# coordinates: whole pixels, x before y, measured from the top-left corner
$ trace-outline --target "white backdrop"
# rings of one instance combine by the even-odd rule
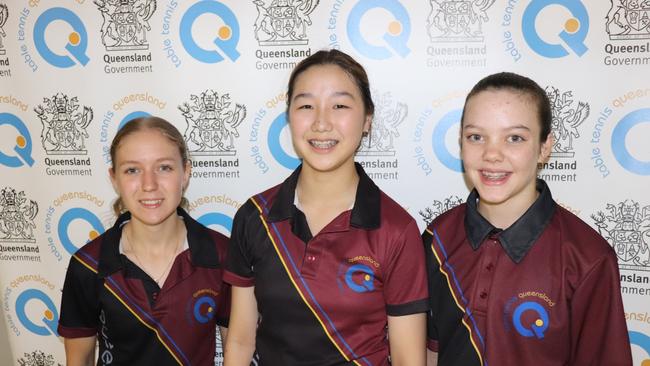
[[[107,175],[109,143],[120,125],[136,115],[155,114],[170,120],[185,134],[192,151],[193,177],[188,194],[192,216],[228,235],[235,211],[250,195],[281,181],[297,163],[284,121],[286,83],[292,66],[304,57],[322,48],[336,47],[351,54],[368,69],[377,109],[371,140],[366,140],[357,157],[370,175],[417,219],[421,227],[442,211],[465,199],[468,191],[460,172],[457,140],[458,124],[464,97],[475,81],[490,73],[505,70],[526,74],[546,88],[553,102],[556,145],[550,162],[541,172],[559,202],[602,233],[619,254],[622,288],[635,365],[650,364],[650,184],[650,2],[634,0],[587,1],[571,0],[324,0],[188,1],[166,0],[23,0],[0,0],[0,299],[14,365],[35,365],[40,357],[48,365],[64,364],[62,341],[56,334],[61,287],[70,253],[112,225],[111,201],[114,197]]]

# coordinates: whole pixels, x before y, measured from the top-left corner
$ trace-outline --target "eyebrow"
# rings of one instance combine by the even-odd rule
[[[531,130],[528,126],[522,125],[514,125],[516,126],[507,127],[506,130],[517,130],[521,129],[529,131]],[[462,128],[462,129],[466,129],[471,128],[481,129],[482,128],[473,124],[464,124]]]
[[[339,91],[332,93],[331,97],[332,96],[337,97],[342,96],[346,96],[355,99],[353,94],[349,92],[345,91]],[[300,98],[308,98],[313,97],[315,96],[311,93],[305,92],[306,93],[302,93],[296,94],[293,98],[293,100],[296,100]]]
[[[118,167],[120,167],[124,165],[133,164],[137,165],[138,164],[142,164],[142,162],[134,160],[127,160],[120,162],[118,165]],[[155,163],[158,163],[172,161],[176,160],[172,157],[164,157],[155,160]]]

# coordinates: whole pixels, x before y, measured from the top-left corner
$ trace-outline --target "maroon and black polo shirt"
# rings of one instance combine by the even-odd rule
[[[62,295],[61,314],[58,329],[60,335],[66,338],[97,336],[99,345],[98,364],[152,366],[175,365],[214,365],[216,324],[227,327],[229,311],[229,286],[222,282],[223,264],[227,249],[227,238],[205,227],[193,219],[184,211],[179,208],[178,213],[184,220],[187,230],[188,249],[177,256],[162,289],[158,287],[156,282],[120,252],[119,246],[123,223],[130,219],[129,212],[119,217],[115,225],[103,234],[77,251],[71,258],[67,272]]]
[[[505,230],[494,228],[477,210],[478,193],[474,190],[469,196],[467,202],[439,216],[423,233],[428,260],[431,315],[429,321],[429,348],[439,352],[439,365],[494,365],[587,365],[628,366],[632,364],[631,354],[621,298],[617,259],[609,244],[590,227],[574,215],[556,204],[545,182],[538,180],[539,197],[521,218]]]
[[[261,366],[290,365],[388,365],[387,315],[398,316],[424,312],[428,309],[425,261],[416,223],[399,205],[378,189],[358,164],[356,165],[360,179],[353,208],[342,213],[312,238],[304,215],[294,204],[294,194],[301,167],[281,184],[251,198],[238,211],[234,220],[225,280],[235,286],[246,287],[254,285],[260,319],[255,342]]]

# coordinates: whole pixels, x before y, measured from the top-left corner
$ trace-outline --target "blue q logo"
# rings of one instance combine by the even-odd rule
[[[225,24],[218,29],[218,34],[213,42],[230,60],[234,61],[238,59],[240,55],[236,48],[240,35],[238,22],[234,14],[228,7],[221,3],[216,1],[205,0],[192,5],[183,16],[180,23],[180,35],[181,41],[186,51],[193,57],[199,61],[206,63],[218,63],[225,59],[217,50],[207,50],[200,47],[195,41],[192,36],[192,27],[197,18],[207,13],[216,15],[222,19]]]
[[[446,136],[451,127],[459,124],[462,116],[462,110],[458,109],[449,112],[442,117],[434,129],[432,137],[432,145],[435,154],[443,165],[452,170],[458,172],[463,172],[462,160],[450,153],[446,145]]]
[[[629,337],[631,345],[636,345],[642,348],[650,358],[650,337],[642,333],[634,331],[629,331]],[[646,362],[650,362],[650,359],[646,359],[639,364],[643,366],[647,365]]]
[[[15,115],[8,113],[0,113],[0,126],[5,125],[9,125],[14,127],[18,131],[18,135],[15,140],[17,144],[13,146],[13,150],[18,156],[7,155],[0,151],[0,164],[10,167],[20,167],[26,164],[31,166],[35,163],[31,156],[32,150],[32,142],[30,133],[24,123]]]
[[[15,306],[18,319],[24,327],[36,335],[47,336],[51,334],[58,336],[56,329],[58,324],[59,317],[58,312],[53,302],[46,294],[39,290],[33,289],[28,289],[23,292],[17,297]],[[27,314],[26,309],[28,303],[33,300],[40,302],[43,306],[42,318],[37,321],[40,325],[31,320]]]
[[[650,159],[643,161],[639,160],[631,155],[628,150],[626,144],[626,137],[631,129],[638,124],[643,123],[650,123],[650,108],[646,108],[631,112],[624,116],[614,129],[612,133],[611,141],[613,153],[616,159],[624,168],[633,173],[641,175],[650,175]]]
[[[61,217],[58,226],[58,233],[60,241],[69,254],[74,254],[79,248],[71,240],[68,233],[69,227],[74,220],[81,220],[87,222],[92,226],[93,230],[90,230],[88,234],[88,240],[81,245],[83,245],[97,237],[105,231],[101,221],[93,213],[86,209],[82,208],[71,208],[65,212]]]
[[[288,126],[286,112],[283,112],[274,119],[269,129],[267,140],[267,144],[272,155],[279,164],[292,171],[300,165],[300,159],[297,158],[286,152],[281,143],[281,134],[284,128]]]
[[[352,46],[365,56],[376,59],[381,60],[390,58],[393,54],[389,49],[396,53],[403,58],[409,54],[410,50],[407,45],[411,30],[409,15],[403,5],[399,2],[395,0],[360,0],[352,9],[349,15],[347,23],[347,32]],[[383,36],[383,41],[388,47],[375,45],[365,39],[361,32],[361,22],[364,15],[371,9],[381,8],[386,10],[392,14],[394,18],[386,27],[386,32]]]
[[[198,222],[207,227],[211,225],[217,225],[222,227],[226,229],[229,234],[232,229],[233,219],[230,217],[224,214],[216,212],[211,212],[213,213],[208,213],[203,215],[197,219]]]
[[[133,119],[143,117],[147,117],[152,116],[148,113],[143,111],[134,111],[125,116],[121,121],[118,126],[118,132],[125,124]]]
[[[42,57],[53,66],[61,68],[68,68],[75,65],[73,58],[79,63],[84,66],[89,62],[86,52],[88,44],[88,36],[84,25],[80,18],[70,10],[63,8],[51,8],[42,13],[36,21],[34,28],[34,40],[36,48]],[[65,48],[72,57],[59,55],[55,53],[50,49],[45,40],[45,36],[46,28],[53,22],[58,20],[63,21],[69,24],[73,30],[68,36],[68,42]]]
[[[369,267],[365,265],[361,264],[356,264],[349,267],[345,274],[345,281],[348,287],[352,290],[358,293],[368,292],[374,290],[374,274],[373,270]],[[362,279],[360,283],[357,283],[359,275]]]
[[[580,57],[589,50],[584,43],[589,27],[589,20],[587,10],[580,0],[533,0],[524,11],[522,22],[522,29],[524,38],[530,47],[536,52],[544,57],[553,58],[558,58],[566,56],[570,53],[561,45],[548,43],[540,38],[536,28],[536,18],[543,9],[550,5],[558,5],[564,7],[572,13],[573,17],[565,21],[564,28],[558,35],[571,50]]]
[[[211,297],[207,296],[203,296],[198,299],[194,305],[193,309],[193,313],[195,318],[199,323],[204,324],[208,322],[215,317],[216,311],[216,304],[215,300]]]
[[[544,333],[549,325],[549,317],[547,312],[541,305],[536,302],[529,301],[521,304],[516,308],[513,314],[513,323],[515,328],[519,334],[525,337],[535,337],[539,339],[544,339]],[[537,314],[537,318],[534,323],[529,325],[530,329],[522,324],[522,316],[528,310]]]

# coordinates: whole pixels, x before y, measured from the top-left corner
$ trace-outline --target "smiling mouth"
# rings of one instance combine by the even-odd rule
[[[496,172],[484,171],[480,171],[482,177],[488,180],[493,181],[497,181],[502,180],[511,174],[508,172]]]
[[[334,147],[339,142],[336,140],[308,140],[309,144],[314,147],[318,149],[328,149]]]
[[[157,199],[153,200],[140,200],[139,202],[144,206],[148,208],[153,208],[159,206],[162,202],[164,200],[160,199]]]

